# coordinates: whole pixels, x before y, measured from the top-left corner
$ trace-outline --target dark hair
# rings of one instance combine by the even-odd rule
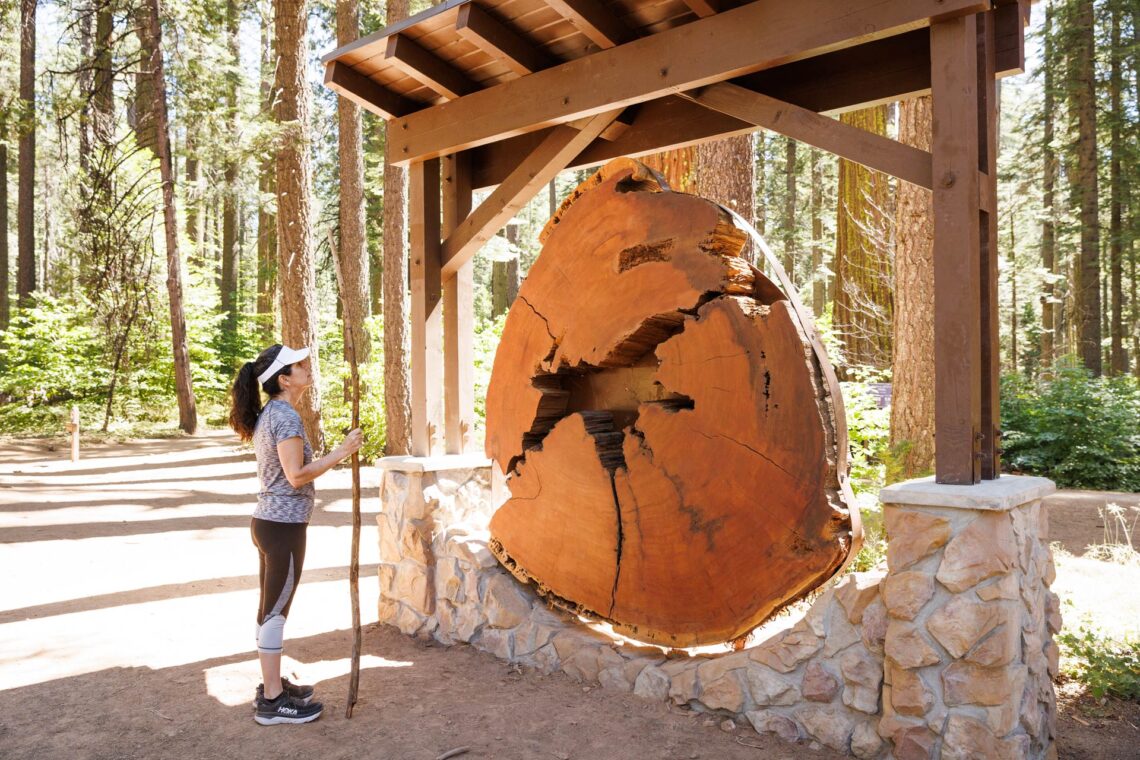
[[[247,442],[252,439],[257,420],[262,408],[260,390],[264,390],[270,396],[280,393],[279,376],[291,374],[292,365],[287,365],[274,374],[258,387],[257,377],[271,365],[282,349],[282,345],[274,344],[260,353],[253,362],[246,362],[237,373],[231,391],[231,408],[229,416],[229,423],[241,440]]]

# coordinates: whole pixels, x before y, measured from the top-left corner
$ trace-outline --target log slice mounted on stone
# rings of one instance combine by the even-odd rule
[[[837,384],[811,329],[776,286],[740,255],[748,237],[719,205],[695,196],[671,192],[661,177],[637,162],[621,158],[605,166],[570,196],[543,231],[544,245],[508,315],[488,389],[486,450],[507,477],[511,496],[491,518],[491,550],[512,573],[561,607],[614,625],[621,634],[668,646],[691,646],[737,639],[838,572],[861,542],[858,518],[846,480],[846,436]]]

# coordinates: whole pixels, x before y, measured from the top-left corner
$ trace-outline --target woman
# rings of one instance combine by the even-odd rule
[[[315,504],[313,480],[361,448],[362,436],[360,429],[352,430],[341,445],[315,462],[296,405],[312,383],[308,348],[294,349],[277,344],[263,351],[254,362],[244,363],[233,384],[230,424],[244,442],[254,442],[260,488],[251,524],[252,539],[259,552],[260,599],[257,617],[257,647],[264,682],[257,687],[254,720],[262,725],[316,721],[323,709],[321,703],[312,701],[313,687],[293,684],[280,675],[283,644],[283,630],[302,570],[307,526]],[[263,408],[261,401],[262,389],[270,398]]]

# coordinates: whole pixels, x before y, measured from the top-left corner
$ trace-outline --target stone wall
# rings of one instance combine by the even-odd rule
[[[1049,668],[1055,668],[1055,599],[1045,590],[1052,577],[1039,501],[981,519],[968,510],[934,509],[916,505],[886,508],[891,540],[888,571],[847,574],[816,598],[805,616],[741,652],[696,656],[621,640],[548,604],[502,569],[487,548],[491,498],[487,461],[466,456],[385,460],[380,524],[380,620],[410,635],[429,636],[445,644],[461,642],[546,673],[560,671],[577,680],[714,713],[790,741],[816,742],[858,757],[1041,757],[1051,733],[1053,706]],[[978,541],[996,543],[1000,551],[976,551]],[[1005,516],[1009,531],[991,525],[999,514]]]

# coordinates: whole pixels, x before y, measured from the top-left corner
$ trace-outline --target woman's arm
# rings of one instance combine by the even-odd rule
[[[323,457],[304,466],[304,444],[302,438],[294,436],[280,441],[277,445],[278,454],[285,477],[293,488],[298,489],[314,480],[341,461],[360,449],[362,442],[362,433],[360,429],[353,429],[341,444]]]

